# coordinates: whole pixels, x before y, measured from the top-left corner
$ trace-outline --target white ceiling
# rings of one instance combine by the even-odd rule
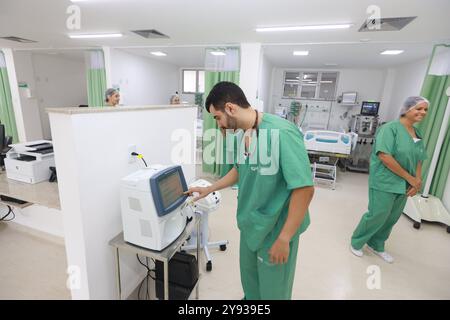
[[[357,44],[338,44],[304,45],[298,46],[294,45],[276,45],[265,46],[264,50],[264,54],[273,65],[277,67],[296,68],[386,68],[415,61],[428,57],[431,53],[434,46],[430,43],[404,43],[400,44],[388,43],[359,43]],[[400,49],[405,51],[399,55],[381,55],[379,53],[387,49]],[[304,50],[309,51],[309,56],[293,56],[293,50]],[[330,64],[337,64],[337,66],[326,66]]]
[[[204,66],[204,61],[205,51],[206,47],[200,46],[193,47],[166,47],[144,48],[130,48],[120,49],[130,53],[135,54],[160,61],[169,63],[174,64],[180,67],[187,68],[200,68]],[[163,57],[158,57],[151,54],[154,51],[159,51],[163,52],[168,55]]]
[[[450,40],[449,0],[339,0],[316,0],[312,1],[296,0],[195,0],[93,0],[76,4],[81,8],[81,30],[73,31],[67,29],[66,21],[69,16],[66,11],[72,3],[68,0],[1,0],[0,5],[0,36],[17,36],[39,41],[33,44],[22,44],[0,39],[0,47],[10,47],[18,49],[83,48],[98,47],[104,45],[126,49],[140,50],[141,54],[157,49],[168,52],[169,56],[160,59],[182,66],[201,66],[203,62],[203,47],[171,47],[176,46],[190,46],[238,44],[244,42],[262,42],[266,56],[277,66],[291,67],[304,65],[318,67],[327,62],[337,63],[342,67],[385,67],[422,58],[429,54],[433,44]],[[371,5],[379,6],[382,17],[395,17],[418,16],[412,23],[400,31],[368,33],[357,32],[367,16],[366,9]],[[353,23],[349,30],[321,31],[297,31],[281,33],[257,33],[254,29],[262,26],[305,25],[332,23]],[[66,35],[70,33],[104,33],[121,32],[125,37],[114,39],[71,40]],[[156,29],[170,36],[170,39],[144,39],[130,32],[137,29]],[[398,56],[379,56],[378,52],[386,48],[404,49],[405,53]],[[308,57],[292,57],[293,48],[300,48],[311,51]],[[360,43],[363,38],[371,39],[369,43]]]

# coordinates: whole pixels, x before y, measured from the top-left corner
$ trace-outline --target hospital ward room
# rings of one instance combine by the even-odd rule
[[[0,300],[186,300],[182,306],[193,300],[232,300],[245,305],[247,300],[450,300],[450,291],[450,2],[445,0],[340,0],[302,1],[286,0],[211,1],[69,0],[5,0],[0,2]]]

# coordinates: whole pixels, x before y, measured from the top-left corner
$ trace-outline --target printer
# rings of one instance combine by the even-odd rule
[[[123,227],[124,240],[129,243],[152,250],[158,251],[162,251],[174,242],[181,234],[185,229],[187,222],[187,200],[188,196],[183,193],[187,190],[187,186],[181,166],[163,166],[158,165],[145,168],[124,177],[121,181],[120,191],[121,211]]]
[[[6,157],[4,160],[7,178],[33,184],[48,180],[52,173],[50,168],[55,166],[53,146],[52,142],[47,140],[39,140],[30,142],[8,145],[12,148],[6,153]]]

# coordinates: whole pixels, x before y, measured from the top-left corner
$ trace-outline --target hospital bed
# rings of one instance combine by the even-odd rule
[[[305,132],[304,137],[304,144],[310,158],[313,178],[315,182],[326,182],[331,184],[333,191],[336,185],[337,164],[340,159],[348,159],[356,144],[357,140],[357,134],[353,133],[347,133],[324,130],[310,130]]]

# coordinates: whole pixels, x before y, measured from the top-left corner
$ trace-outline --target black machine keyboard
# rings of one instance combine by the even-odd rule
[[[41,154],[44,154],[53,153],[53,147],[46,149],[42,149],[34,151],[33,152]]]
[[[19,204],[24,204],[28,202],[26,201],[25,201],[11,197],[3,195],[0,195],[0,199],[1,201],[5,201]]]
[[[53,151],[53,145],[50,143],[38,143],[40,144],[36,144],[26,145],[26,147],[35,149],[32,151],[34,152],[44,154],[52,153]]]

